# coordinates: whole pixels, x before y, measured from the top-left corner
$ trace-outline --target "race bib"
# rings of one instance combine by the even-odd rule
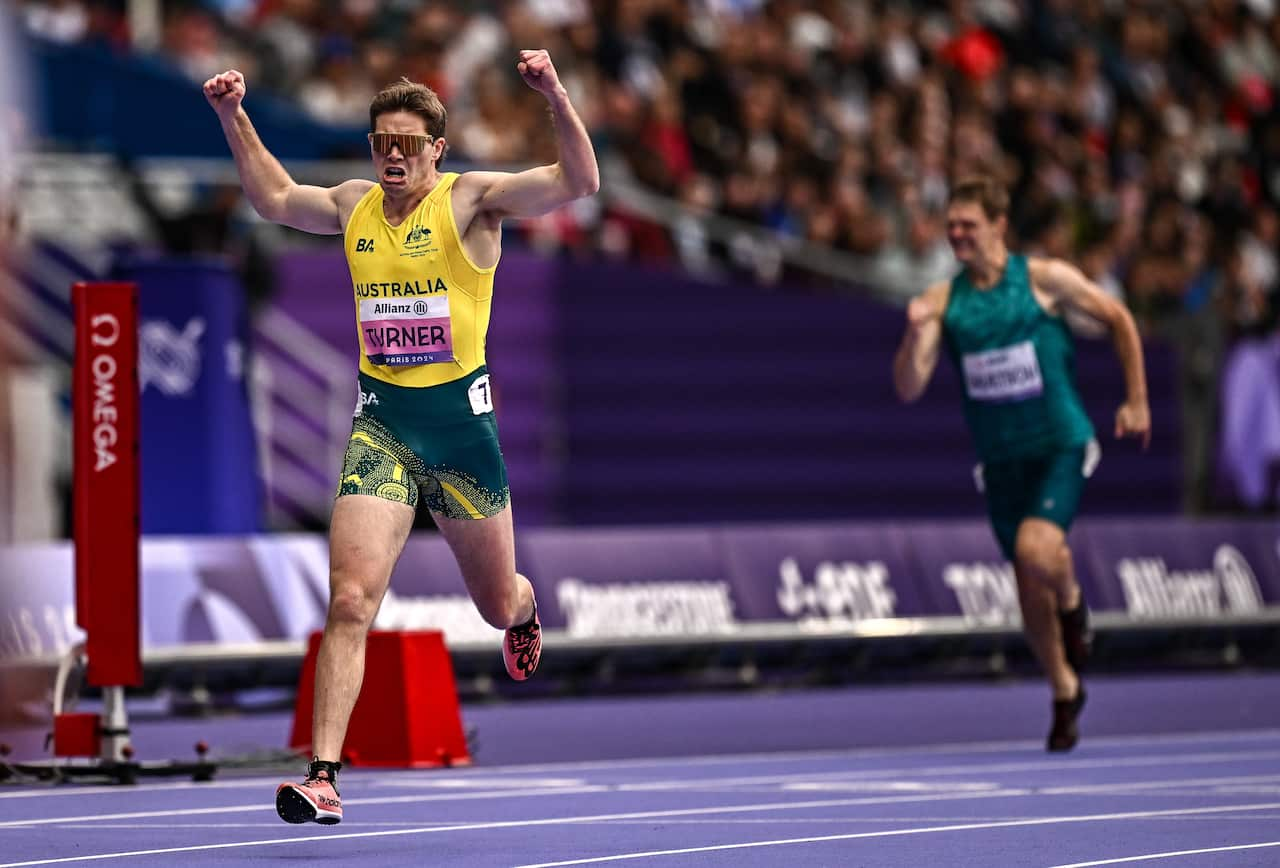
[[[454,361],[448,294],[440,293],[418,298],[385,298],[363,299],[359,301],[360,332],[365,352],[372,364],[393,366],[431,364]]]
[[[1011,346],[982,352],[963,354],[962,361],[967,394],[971,400],[989,402],[1011,402],[1024,400],[1043,394],[1043,381],[1034,346],[1029,340]]]
[[[484,374],[475,380],[468,389],[468,396],[473,414],[480,415],[493,411],[492,396],[490,386],[490,378],[488,374]]]

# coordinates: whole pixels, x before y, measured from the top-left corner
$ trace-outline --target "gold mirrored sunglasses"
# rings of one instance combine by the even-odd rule
[[[402,155],[406,157],[416,156],[422,154],[433,140],[433,136],[429,135],[386,132],[374,132],[369,134],[369,141],[374,150],[384,155],[390,155],[393,147],[398,146]]]

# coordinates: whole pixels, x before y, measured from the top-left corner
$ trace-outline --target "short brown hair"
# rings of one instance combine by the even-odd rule
[[[399,111],[403,111],[418,115],[423,119],[428,133],[434,138],[444,138],[445,134],[447,114],[444,106],[435,91],[423,84],[413,82],[403,76],[400,80],[386,87],[373,98],[370,105],[370,131],[375,130],[377,118],[382,115]]]
[[[949,203],[964,202],[976,203],[981,206],[987,218],[993,221],[1008,214],[1009,206],[1009,195],[1005,186],[994,178],[989,176],[972,176],[958,181],[951,190]]]

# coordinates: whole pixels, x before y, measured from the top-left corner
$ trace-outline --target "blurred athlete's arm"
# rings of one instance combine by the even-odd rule
[[[267,220],[316,234],[337,234],[343,231],[338,201],[358,199],[373,185],[372,181],[355,179],[331,188],[297,184],[262,143],[241,104],[246,92],[245,79],[239,71],[231,70],[208,79],[203,86],[204,95],[217,115],[233,155],[244,191],[258,214]]]
[[[910,302],[907,311],[907,325],[894,361],[894,385],[900,400],[908,403],[917,400],[924,392],[936,368],[942,337],[942,321],[950,291],[950,283],[945,281],[934,284]]]
[[[1116,412],[1115,437],[1133,436],[1142,440],[1144,449],[1150,444],[1151,428],[1142,344],[1132,315],[1124,304],[1101,289],[1072,264],[1059,259],[1030,259],[1029,266],[1034,284],[1051,297],[1057,312],[1067,307],[1074,308],[1105,324],[1109,330],[1124,373],[1127,399]]]
[[[549,104],[557,138],[558,159],[556,163],[517,173],[487,172],[467,172],[460,177],[454,187],[454,206],[460,232],[464,232],[477,215],[487,215],[499,220],[504,217],[526,218],[542,215],[576,199],[591,195],[598,191],[600,184],[597,161],[588,133],[572,105],[547,52],[543,50],[525,50],[520,52],[519,71],[526,84],[543,95]]]

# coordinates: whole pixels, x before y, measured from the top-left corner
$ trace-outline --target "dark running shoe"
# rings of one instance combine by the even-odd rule
[[[1078,674],[1087,664],[1091,649],[1093,636],[1089,626],[1089,616],[1088,609],[1082,598],[1076,609],[1069,611],[1060,611],[1058,614],[1067,662]]]
[[[542,645],[540,622],[535,599],[531,618],[525,623],[508,628],[505,633],[503,645],[503,658],[506,669],[511,678],[518,681],[526,680],[533,675],[539,664]]]
[[[1079,739],[1077,720],[1085,704],[1087,696],[1084,686],[1080,684],[1075,698],[1067,700],[1054,700],[1053,705],[1053,724],[1047,740],[1047,752],[1067,752],[1075,747]]]
[[[281,819],[288,823],[297,824],[312,822],[329,825],[338,823],[342,820],[343,814],[340,797],[336,787],[337,775],[342,763],[321,761],[317,758],[310,763],[306,779],[300,784],[285,782],[278,787],[276,797],[276,808]]]

